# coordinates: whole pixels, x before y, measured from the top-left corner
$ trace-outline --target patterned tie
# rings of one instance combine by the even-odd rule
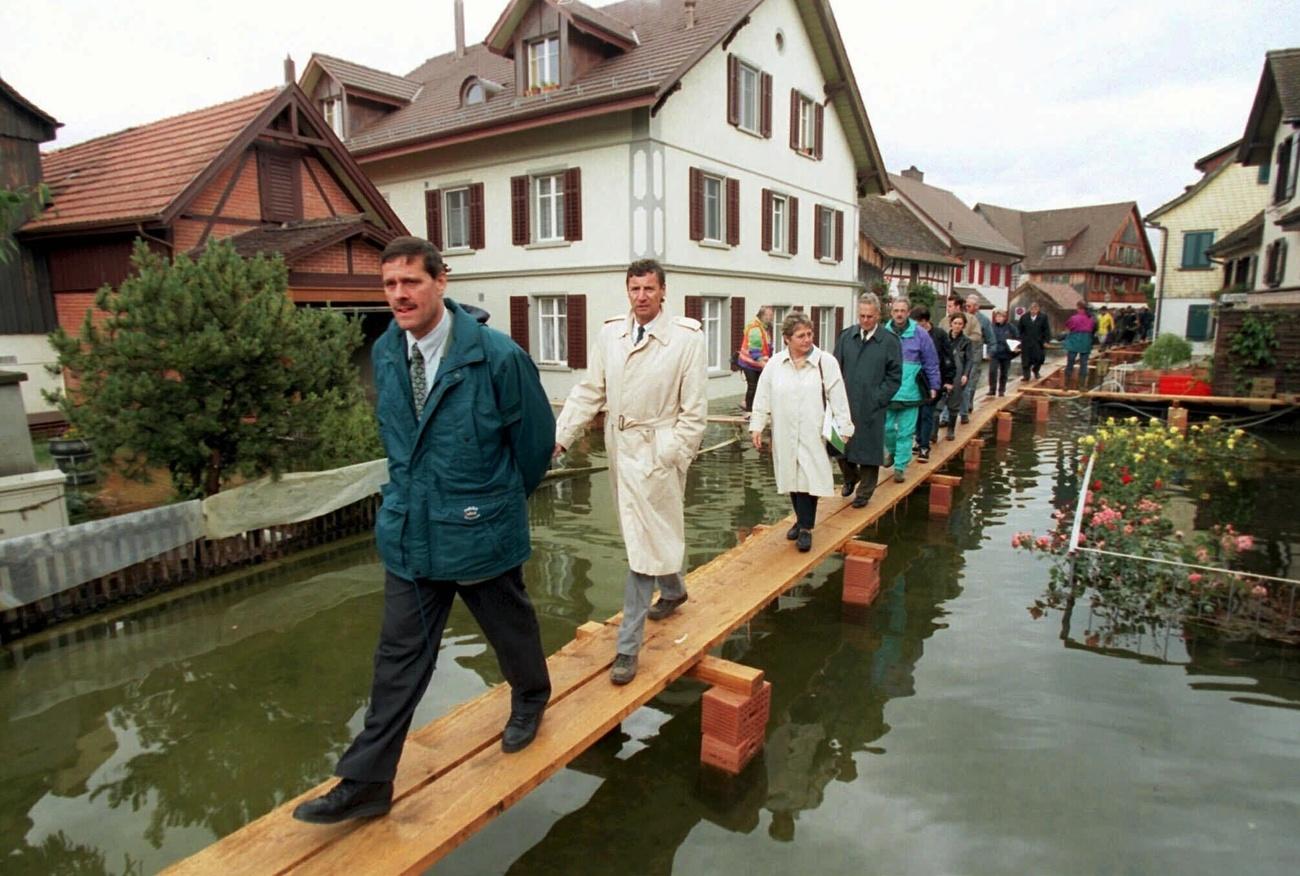
[[[639,345],[642,341],[644,337],[645,329],[643,325],[638,324],[637,331],[636,344]]]
[[[418,420],[422,415],[427,395],[426,369],[424,356],[418,347],[414,345],[411,349],[410,366],[410,375],[413,393],[413,401]]]

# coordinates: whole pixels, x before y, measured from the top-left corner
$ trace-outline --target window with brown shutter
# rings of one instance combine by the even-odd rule
[[[577,369],[587,367],[587,338],[586,295],[567,295],[567,356],[569,367]]]
[[[484,193],[484,183],[475,183],[469,187],[470,239],[470,247],[474,250],[481,250],[485,248]]]
[[[698,168],[691,167],[689,171],[689,233],[691,241],[698,241],[703,240],[704,234],[703,175]]]
[[[764,252],[772,252],[772,192],[768,189],[763,189],[761,199],[761,247]]]
[[[772,78],[770,74],[762,73],[761,80],[760,113],[761,117],[760,126],[760,132],[763,137],[770,138],[772,134],[772,111],[773,107]]]
[[[802,97],[796,89],[792,88],[790,92],[790,114],[789,145],[792,150],[798,151],[801,147],[800,138],[800,117],[802,105]]]
[[[727,177],[726,184],[727,210],[726,217],[727,228],[726,233],[728,246],[738,246],[740,242],[740,211],[739,180]]]
[[[738,127],[740,123],[740,95],[739,72],[739,61],[734,55],[728,54],[727,59],[727,123]]]
[[[686,296],[684,302],[684,315],[689,318],[699,321],[703,319],[703,299],[699,296]]]
[[[510,336],[525,352],[529,352],[529,296],[510,296],[509,302],[510,314]]]
[[[821,258],[823,251],[823,215],[826,208],[816,204],[814,212],[814,247],[813,252],[815,258]]]
[[[528,176],[517,176],[511,178],[510,185],[511,189],[512,245],[523,246],[530,243],[530,218],[529,201],[530,181]]]
[[[834,257],[837,262],[842,262],[844,255],[844,212],[841,210],[835,210],[835,240]]]
[[[812,306],[810,310],[810,317],[812,325],[814,337],[814,344],[820,348],[823,344],[820,335],[821,316],[823,308],[816,306]]]
[[[736,296],[731,298],[730,330],[731,346],[732,351],[739,351],[744,341],[744,327],[747,322],[746,318],[745,297]],[[733,359],[731,366],[731,371],[739,371],[739,366]]]
[[[815,107],[815,128],[813,150],[814,157],[818,160],[823,159],[824,129],[824,107],[821,103],[817,103]]]
[[[844,327],[844,307],[835,307],[835,324],[836,340],[839,336],[843,331]]]
[[[581,187],[581,168],[570,168],[564,172],[564,205],[565,239],[569,241],[582,241],[582,210]]]
[[[790,256],[798,255],[798,199],[792,195],[787,198],[788,209],[787,232],[787,247],[786,251]]]
[[[287,222],[303,219],[301,173],[301,160],[297,155],[268,149],[258,149],[258,169],[262,219],[268,222]]]
[[[442,204],[442,193],[440,189],[427,189],[425,193],[426,231],[426,238],[440,250],[444,249],[441,214]]]

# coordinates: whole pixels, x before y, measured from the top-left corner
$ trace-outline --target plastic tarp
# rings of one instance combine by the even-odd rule
[[[208,497],[202,503],[205,537],[218,539],[280,524],[294,523],[318,517],[359,501],[378,492],[388,480],[387,460],[381,459],[329,471],[285,474],[277,482],[267,478]]]
[[[0,609],[13,609],[39,600],[191,543],[203,536],[202,502],[195,500],[0,541]]]

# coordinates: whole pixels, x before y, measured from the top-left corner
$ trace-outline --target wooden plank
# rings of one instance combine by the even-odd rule
[[[598,634],[603,630],[605,625],[594,621],[589,621],[576,628],[575,633],[575,639],[580,641]]]
[[[928,483],[937,484],[953,487],[959,486],[963,480],[961,477],[952,475],[934,474],[927,479]]]
[[[1270,399],[1233,396],[1207,396],[1149,393],[1135,393],[1111,391],[1091,390],[1081,393],[1076,391],[1057,389],[1039,386],[1026,386],[1020,391],[1028,395],[1039,395],[1062,396],[1132,402],[1146,402],[1179,403],[1194,405],[1242,407],[1252,405],[1266,405],[1270,407],[1286,407],[1294,405],[1291,401],[1276,398]]]
[[[764,671],[715,657],[706,655],[687,672],[687,676],[699,681],[724,688],[746,696],[751,696],[757,693],[764,679]]]
[[[846,556],[858,556],[876,560],[883,560],[888,552],[888,546],[876,543],[866,542],[855,539],[849,539],[840,546],[839,551]]]
[[[669,619],[648,625],[638,676],[628,686],[611,686],[606,675],[613,656],[619,615],[601,624],[584,624],[582,633],[547,660],[554,692],[536,741],[522,752],[505,756],[499,746],[500,731],[509,714],[509,688],[502,684],[409,735],[396,780],[394,809],[386,818],[324,827],[295,823],[290,814],[296,804],[326,791],[333,779],[287,803],[190,858],[170,867],[168,873],[418,872],[431,865],[619,724],[625,717],[708,658],[707,653],[932,476],[1003,409],[1016,402],[1014,394],[983,405],[960,430],[959,440],[936,446],[928,463],[913,462],[904,483],[895,483],[887,471],[868,506],[857,510],[842,496],[822,499],[813,551],[799,553],[783,535],[787,524],[756,527],[750,538],[687,575],[691,601]]]

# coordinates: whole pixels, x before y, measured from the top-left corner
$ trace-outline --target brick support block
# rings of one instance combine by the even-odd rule
[[[1012,425],[1013,421],[1012,414],[1007,411],[1000,411],[996,416],[996,436],[999,444],[1010,442],[1012,435]]]
[[[747,739],[737,744],[730,744],[706,734],[702,736],[700,758],[702,763],[733,775],[738,775],[762,747],[763,738]]]
[[[1034,400],[1035,409],[1034,414],[1035,422],[1047,422],[1050,417],[1050,399],[1043,397],[1039,397]]]
[[[880,587],[880,564],[878,560],[869,557],[848,555],[845,559],[842,600],[846,603],[858,605],[870,605],[877,597]]]
[[[714,687],[705,692],[702,698],[702,733],[732,747],[753,738],[762,740],[770,714],[772,683],[763,681],[755,694],[747,696],[737,691],[719,687]]]
[[[931,482],[929,488],[929,513],[934,516],[948,516],[951,512],[953,500],[953,489],[949,484]]]
[[[1172,427],[1179,429],[1182,433],[1186,434],[1188,427],[1188,409],[1175,406],[1171,406],[1168,411],[1168,424]]]
[[[967,471],[979,470],[981,459],[982,441],[973,440],[965,446],[963,453],[964,467]]]

